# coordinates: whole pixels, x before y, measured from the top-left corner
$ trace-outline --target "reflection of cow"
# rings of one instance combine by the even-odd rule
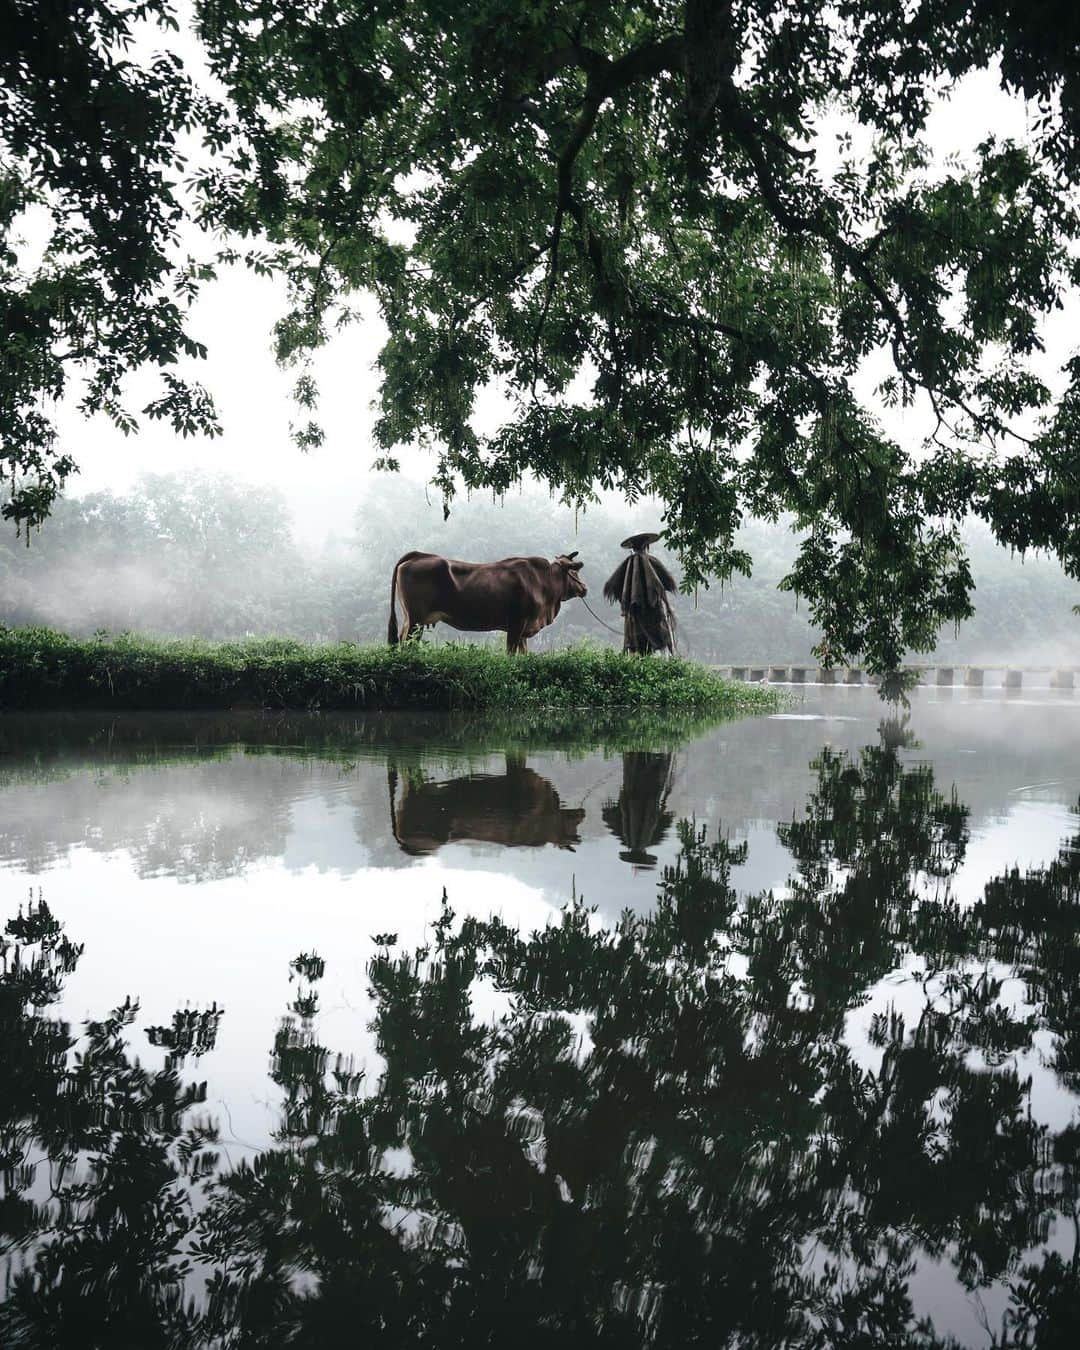
[[[398,801],[398,773],[392,765],[388,770],[392,834],[405,852],[420,856],[435,852],[445,844],[465,839],[511,847],[553,845],[570,850],[580,839],[578,828],[586,813],[583,808],[564,808],[553,785],[518,759],[508,756],[505,775],[472,774],[445,782],[411,783],[407,777]]]
[[[672,824],[674,814],[667,810],[667,800],[673,783],[674,755],[670,752],[654,752],[636,751],[623,753],[623,782],[617,801],[606,803],[601,811],[605,823],[627,847],[618,856],[638,869],[649,869],[655,866],[658,858],[646,850],[662,842]]]
[[[395,602],[400,602],[403,612],[402,641],[412,629],[443,622],[462,631],[506,631],[508,652],[524,652],[527,640],[554,621],[564,600],[585,596],[587,589],[579,574],[583,562],[575,560],[577,552],[549,561],[541,557],[514,557],[491,563],[461,562],[422,552],[408,552],[397,562],[392,576],[388,641],[394,645],[399,639]]]

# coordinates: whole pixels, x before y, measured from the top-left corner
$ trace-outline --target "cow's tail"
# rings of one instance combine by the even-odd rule
[[[396,609],[398,574],[402,564],[427,555],[418,551],[410,551],[399,558],[393,570],[390,593],[390,610],[387,634],[387,640],[390,645],[396,645],[399,641],[399,636]],[[402,603],[407,629],[410,625],[410,618],[407,604],[402,599]]]
[[[398,568],[401,564],[396,564],[393,570],[390,592],[390,603],[387,639],[389,645],[396,645],[399,640],[398,627],[396,613],[396,589]]]
[[[398,571],[405,558],[398,560],[393,570],[390,592],[390,606],[387,638],[389,645],[398,645],[399,635],[396,611],[396,602]]]
[[[388,761],[387,771],[391,828],[394,839],[400,844],[400,836],[398,831],[396,798],[397,800],[398,774],[396,766],[392,761]]]

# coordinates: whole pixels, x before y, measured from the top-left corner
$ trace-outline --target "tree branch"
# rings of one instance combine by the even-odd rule
[[[806,157],[811,153],[798,150],[753,120],[739,104],[737,91],[729,79],[724,101],[724,110],[750,161],[760,193],[777,222],[792,233],[809,233],[822,240],[833,254],[844,262],[876,301],[891,330],[890,344],[897,369],[912,378],[930,397],[939,429],[942,424],[949,426],[941,412],[940,399],[944,399],[965,414],[979,431],[993,439],[995,431],[1029,445],[1032,441],[1002,424],[993,427],[957,394],[941,390],[923,367],[918,353],[913,349],[904,317],[896,303],[873,273],[867,256],[880,242],[875,236],[862,251],[843,236],[817,211],[812,215],[805,215],[788,206],[782,199],[759,139],[764,138],[776,143],[784,152]]]
[[[610,97],[640,79],[681,68],[685,46],[682,36],[673,35],[634,49],[615,60],[578,44],[559,50],[560,64],[575,64],[588,73],[583,109],[557,160],[556,175],[556,207],[552,230],[548,277],[544,299],[534,332],[532,346],[532,391],[534,398],[538,371],[540,338],[549,313],[558,277],[559,251],[565,215],[570,212],[586,234],[586,249],[591,252],[590,238],[583,211],[573,194],[573,166],[592,132],[603,104]]]

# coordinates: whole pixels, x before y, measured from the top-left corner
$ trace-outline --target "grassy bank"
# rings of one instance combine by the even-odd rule
[[[584,646],[553,653],[510,657],[491,648],[468,645],[308,645],[280,638],[224,642],[157,640],[130,635],[76,639],[44,629],[0,629],[0,710],[63,708],[104,708],[116,710],[266,708],[307,710],[380,709],[504,709],[653,707],[692,709],[718,714],[767,711],[777,706],[776,693],[727,681],[691,662],[623,656],[608,649]]]

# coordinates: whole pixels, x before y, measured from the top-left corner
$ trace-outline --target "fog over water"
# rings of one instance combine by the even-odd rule
[[[646,760],[629,763],[618,753],[582,756],[551,748],[528,753],[524,765],[510,751],[483,751],[484,737],[498,736],[497,722],[464,717],[461,736],[477,738],[477,749],[463,755],[445,715],[261,714],[39,714],[0,718],[0,865],[19,864],[44,877],[72,855],[126,855],[135,876],[199,884],[241,876],[269,861],[289,872],[355,875],[369,868],[413,869],[438,858],[462,869],[484,871],[510,847],[516,879],[556,895],[574,874],[588,879],[589,900],[613,921],[628,900],[647,908],[655,889],[656,871],[677,857],[673,821],[688,817],[741,838],[757,831],[761,835],[739,877],[749,890],[783,884],[790,861],[775,841],[775,823],[799,815],[815,777],[814,762],[823,746],[850,755],[874,740],[885,710],[871,689],[818,687],[792,693],[790,708],[770,718],[737,718],[665,757],[662,773]],[[1016,694],[926,688],[914,692],[915,745],[904,759],[932,762],[938,779],[952,785],[970,812],[976,836],[1000,863],[1037,864],[1080,795],[1080,692]],[[619,857],[620,796],[652,799],[654,818],[636,824],[658,837],[629,859]],[[334,759],[322,758],[315,746],[333,730],[347,749]],[[424,778],[410,782],[410,765],[419,762]],[[991,842],[1007,826],[1004,852]],[[452,825],[455,803],[467,825]],[[439,783],[457,785],[442,800]],[[404,749],[393,751],[386,727]]]

